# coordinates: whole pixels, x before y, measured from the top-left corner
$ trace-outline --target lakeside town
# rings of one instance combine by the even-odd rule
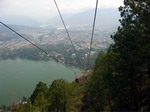
[[[66,30],[62,27],[57,27],[41,26],[37,29],[31,29],[31,27],[28,31],[28,27],[25,29],[21,29],[21,25],[20,28],[18,31],[18,32],[33,42],[40,45],[50,44],[51,45],[60,45],[58,44],[70,45],[70,43],[65,31]],[[91,32],[91,27],[87,25],[83,25],[79,26],[73,26],[67,27],[69,31],[71,38],[77,50],[83,49],[87,49],[89,47]],[[30,44],[24,40],[20,38],[16,35],[10,31],[5,29],[5,31],[0,33],[0,49],[7,48],[12,50],[14,49],[18,49],[18,48],[30,46]],[[98,49],[104,49],[108,47],[112,42],[110,35],[114,33],[112,32],[115,32],[115,29],[107,27],[97,27],[95,30],[94,40],[93,43],[93,47],[97,48]]]

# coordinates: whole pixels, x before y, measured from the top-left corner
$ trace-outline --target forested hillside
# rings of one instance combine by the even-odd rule
[[[27,101],[28,103],[22,106],[21,107],[21,103],[20,106],[12,106],[12,108],[11,110],[15,112],[41,112],[62,111],[68,111],[66,112],[75,111],[80,111],[80,107],[82,103],[81,98],[82,98],[82,94],[81,94],[83,90],[82,87],[74,83],[69,83],[66,81],[62,79],[59,80],[55,80],[48,88],[47,85],[45,83],[41,82],[40,82],[37,84],[35,89],[33,93],[29,99],[30,100],[24,99],[23,99],[24,101],[22,102],[26,102]]]
[[[33,93],[29,99],[27,104],[18,107],[13,110],[15,111],[22,112],[31,111],[29,112],[46,111],[54,111],[58,112],[62,111],[66,112],[75,111],[73,112],[82,111],[143,111],[150,111],[150,50],[150,0],[124,0],[124,7],[119,8],[121,15],[122,19],[120,21],[121,25],[118,30],[115,34],[111,36],[115,43],[111,45],[106,53],[100,52],[92,72],[89,76],[84,87],[81,83],[69,83],[63,80],[56,80],[48,88],[45,83],[39,82],[36,87]]]
[[[149,59],[150,53],[150,0],[124,0],[125,6],[119,8],[121,15],[122,19],[120,20],[121,24],[116,33],[112,37],[115,43],[115,44],[111,45],[107,53],[100,53],[98,57],[92,74],[86,86],[85,91],[84,99],[85,104],[81,110],[100,111],[150,111],[150,57]]]

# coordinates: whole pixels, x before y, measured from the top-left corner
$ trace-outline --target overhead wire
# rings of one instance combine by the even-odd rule
[[[81,68],[83,66],[81,61],[78,55],[74,45],[71,38],[65,23],[59,8],[57,3],[56,0],[54,0],[54,2],[56,6],[58,12],[61,20],[63,24],[68,37],[70,42],[75,54],[76,54],[76,59],[77,65],[79,63],[80,66],[81,64]]]
[[[48,59],[48,55],[50,57],[56,62],[61,64],[75,73],[77,72],[66,65],[62,63],[59,62],[61,61],[56,58],[50,55],[48,52],[41,48],[40,47],[29,40],[22,35],[20,34],[16,31],[4,23],[0,21],[1,24],[16,34],[22,38],[35,47],[41,51],[46,54],[47,59],[51,60],[50,59],[49,57]]]
[[[87,70],[89,70],[89,66],[91,58],[91,54],[93,41],[95,28],[96,19],[97,13],[98,4],[98,0],[96,0],[96,4],[94,16],[93,26],[92,31],[91,39],[90,43],[90,47],[87,59],[88,60],[87,63]]]

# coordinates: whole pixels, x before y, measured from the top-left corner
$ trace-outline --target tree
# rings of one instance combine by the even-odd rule
[[[122,94],[122,102],[126,102],[120,108],[120,109],[124,107],[126,109],[131,111],[132,110],[141,110],[146,109],[146,111],[149,107],[148,99],[150,98],[149,94],[150,86],[150,71],[150,59],[148,58],[150,55],[150,43],[149,45],[150,39],[150,10],[150,0],[124,0],[125,7],[120,7],[120,10],[122,18],[120,21],[122,26],[118,28],[118,32],[113,36],[111,37],[114,39],[115,43],[110,49],[119,54],[118,63],[119,61],[119,66],[117,70],[116,71],[122,75],[125,84],[122,88],[124,89],[124,94]]]
[[[114,95],[118,95],[119,91],[121,91],[119,82],[116,82],[119,76],[118,73],[116,73],[114,66],[116,63],[117,65],[117,54],[113,53],[115,52],[110,52],[106,54],[104,52],[100,52],[99,56],[98,56],[92,73],[89,77],[85,88],[85,94],[84,99],[86,99],[84,102],[84,104],[87,104],[83,106],[86,106],[82,108],[83,110],[94,111],[109,111],[113,110],[112,107],[113,101],[113,97]],[[114,92],[117,91],[116,93]]]
[[[52,85],[50,86],[49,93],[50,99],[48,100],[52,103],[51,104],[49,108],[49,111],[58,111],[56,112],[61,111],[65,112],[68,111],[79,111],[79,108],[81,104],[81,97],[80,97],[81,95],[79,91],[78,90],[82,91],[78,88],[80,87],[77,87],[73,84],[71,84],[64,80],[60,79],[61,80],[57,80],[53,81]]]
[[[47,88],[46,83],[40,82],[36,85],[36,87],[33,93],[30,98],[31,102],[32,105],[39,108],[41,112],[42,111],[44,111],[42,112],[47,111],[48,107],[49,103],[48,105],[48,100],[47,96],[48,92],[48,86]]]

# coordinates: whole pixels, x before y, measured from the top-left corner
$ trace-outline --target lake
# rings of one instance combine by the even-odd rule
[[[60,78],[65,79],[70,82],[74,80],[74,72],[64,66],[53,61],[35,61],[27,60],[18,59],[14,60],[6,60],[0,61],[0,106],[4,105],[2,104],[9,105],[13,103],[18,103],[23,96],[28,97],[26,98],[30,97],[30,96],[35,88],[37,83],[40,81],[47,83],[48,87],[52,82],[53,80],[60,79]],[[81,71],[78,69],[73,68],[76,72],[77,71],[78,76],[81,76]]]

